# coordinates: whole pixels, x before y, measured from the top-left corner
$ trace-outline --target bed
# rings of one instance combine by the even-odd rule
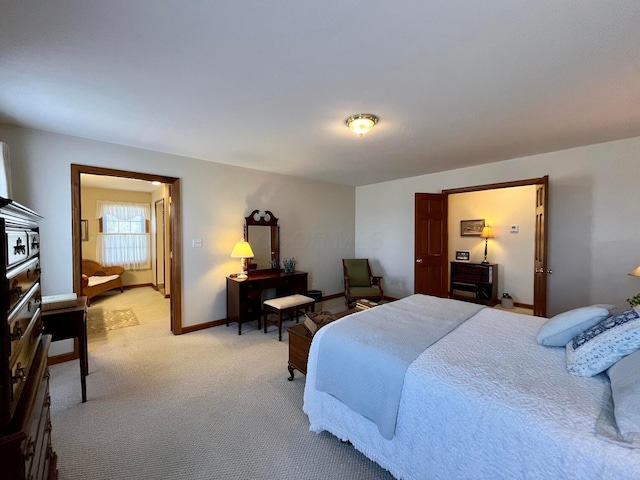
[[[354,321],[366,322],[376,317],[418,322],[422,312],[429,309],[435,297],[415,295],[404,299],[345,317],[328,325],[316,333],[310,349],[303,408],[310,421],[310,429],[315,432],[328,431],[340,439],[351,442],[355,448],[400,479],[453,478],[556,479],[628,479],[640,477],[640,450],[623,447],[606,441],[595,434],[597,421],[601,421],[610,382],[604,373],[585,379],[572,375],[566,370],[565,349],[541,346],[536,341],[536,334],[546,319],[489,308],[480,309],[452,328],[409,363],[401,389],[394,432],[384,434],[379,424],[356,412],[332,394],[317,388],[320,381],[318,359],[332,334],[338,332],[340,323]],[[348,378],[355,378],[346,366],[343,373]]]

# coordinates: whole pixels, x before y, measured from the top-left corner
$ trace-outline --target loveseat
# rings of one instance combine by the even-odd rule
[[[99,294],[112,289],[119,288],[123,293],[122,275],[124,272],[124,268],[120,266],[104,266],[97,262],[92,260],[82,259],[82,295],[87,296],[87,305],[90,306],[90,299]]]

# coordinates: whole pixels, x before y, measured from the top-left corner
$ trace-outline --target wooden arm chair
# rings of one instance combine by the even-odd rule
[[[343,259],[343,268],[345,291],[345,300],[348,307],[351,307],[355,304],[357,299],[362,299],[381,300],[383,297],[383,291],[381,283],[382,276],[373,276],[368,259]]]

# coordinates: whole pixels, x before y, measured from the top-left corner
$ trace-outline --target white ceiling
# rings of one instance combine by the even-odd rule
[[[293,0],[107,0],[0,0],[0,122],[207,160],[350,185],[361,185],[640,135],[640,2],[636,0],[400,0],[327,0],[316,2]],[[355,113],[375,113],[381,122],[361,139],[346,127],[343,120]]]

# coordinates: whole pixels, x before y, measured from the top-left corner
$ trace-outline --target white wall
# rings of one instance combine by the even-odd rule
[[[309,272],[309,288],[322,290],[325,295],[343,292],[341,259],[354,255],[355,188],[335,185],[122,146],[0,124],[0,140],[10,145],[14,199],[44,216],[41,226],[42,248],[42,280],[44,296],[72,292],[72,259],[70,169],[72,163],[164,175],[182,178],[182,215],[184,252],[182,266],[183,288],[183,326],[189,326],[226,318],[225,276],[237,271],[237,261],[229,257],[233,246],[243,234],[244,219],[253,209],[270,210],[279,218],[281,241],[281,258],[294,257],[298,260],[297,269]],[[192,248],[192,238],[203,238],[204,248]]]
[[[550,183],[549,204],[549,266],[554,272],[549,277],[549,315],[568,309],[592,303],[611,303],[621,307],[627,307],[625,299],[640,291],[640,279],[626,275],[640,264],[640,227],[638,179],[640,175],[640,137],[561,151],[356,188],[356,257],[370,257],[377,266],[374,273],[384,275],[385,294],[400,297],[413,293],[414,192],[436,193],[447,189],[540,177],[548,174]]]
[[[481,262],[484,258],[485,240],[479,237],[460,235],[460,221],[467,219],[485,219],[485,224],[493,227],[494,239],[488,239],[488,262],[498,264],[498,296],[507,291],[519,304],[533,305],[533,295],[535,227],[535,185],[487,190],[450,195],[448,199],[448,232],[449,260],[454,262],[456,250],[467,250],[471,252],[470,258],[471,262]],[[518,233],[510,233],[510,225],[518,225]]]

